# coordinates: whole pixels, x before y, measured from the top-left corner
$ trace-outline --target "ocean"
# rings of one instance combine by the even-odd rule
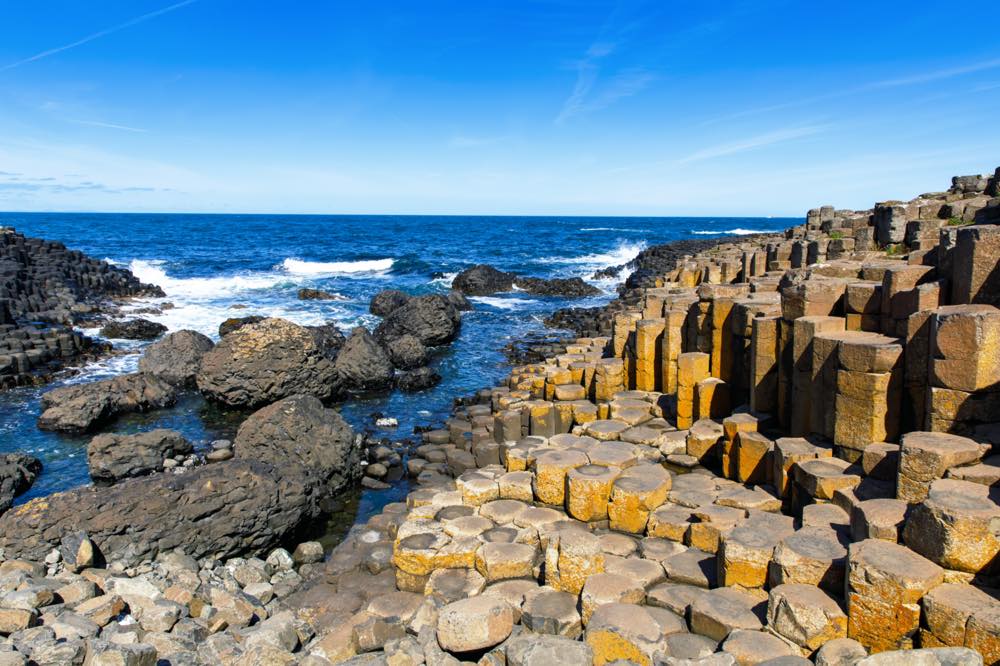
[[[132,270],[142,281],[160,285],[167,297],[136,302],[131,309],[158,306],[163,313],[141,316],[165,324],[170,330],[193,329],[217,339],[218,325],[227,318],[258,314],[281,317],[303,324],[335,323],[346,333],[357,325],[373,327],[379,320],[367,312],[370,298],[381,289],[396,288],[415,294],[446,292],[454,275],[473,264],[486,263],[531,277],[582,277],[604,290],[602,296],[570,300],[513,293],[471,299],[475,309],[464,314],[461,335],[455,343],[438,351],[431,365],[444,377],[438,386],[416,394],[390,393],[339,404],[342,415],[358,430],[374,429],[372,413],[395,417],[400,426],[375,434],[397,440],[411,435],[415,425],[440,424],[449,414],[454,398],[494,384],[505,375],[504,345],[514,339],[543,329],[542,319],[553,310],[571,305],[592,306],[608,302],[626,273],[613,280],[591,280],[595,270],[626,263],[645,247],[680,239],[779,231],[803,220],[768,218],[652,218],[428,216],[362,216],[28,213],[0,213],[0,222],[27,235],[60,241],[70,247]],[[29,492],[17,498],[16,503],[89,483],[85,448],[90,438],[41,431],[35,426],[41,393],[56,385],[97,380],[135,370],[144,343],[112,340],[121,353],[86,365],[80,373],[46,387],[17,389],[0,394],[0,452],[23,451],[42,459],[44,470]],[[232,437],[245,414],[221,411],[190,391],[171,409],[119,419],[107,430],[130,433],[161,427],[179,430],[201,449],[215,439]],[[401,498],[407,489],[404,482],[390,491],[364,491],[349,504],[361,520],[386,502]],[[302,301],[296,294],[304,286],[338,293],[344,301]]]

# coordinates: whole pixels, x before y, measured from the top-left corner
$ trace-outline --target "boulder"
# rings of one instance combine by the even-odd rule
[[[347,300],[345,297],[339,294],[318,289],[306,288],[300,288],[297,293],[297,297],[301,300],[336,300],[340,301]]]
[[[360,469],[360,451],[352,429],[335,410],[325,408],[316,397],[296,395],[269,405],[252,414],[239,428],[234,443],[235,459],[263,462],[281,470],[282,475],[300,477],[308,486],[317,486],[329,493],[339,492],[356,479]]]
[[[400,389],[405,392],[415,392],[427,389],[436,385],[441,381],[442,377],[432,369],[427,367],[423,367],[403,373],[397,380],[397,384]]]
[[[181,330],[168,335],[148,347],[139,362],[139,370],[147,374],[155,376],[172,385],[186,387],[195,385],[195,378],[204,355],[215,346],[212,340],[203,334],[189,330]]]
[[[546,279],[520,276],[499,270],[492,266],[481,264],[465,270],[458,274],[452,282],[453,289],[470,296],[486,296],[497,293],[512,291],[516,288],[534,295],[570,297],[581,297],[597,295],[602,291],[578,278],[560,278]]]
[[[426,346],[435,346],[449,343],[457,337],[461,323],[461,317],[458,310],[446,297],[439,295],[427,295],[413,298],[387,315],[375,331],[376,337],[385,342],[409,334],[414,336]]]
[[[12,504],[14,498],[29,489],[42,469],[42,463],[36,458],[27,454],[17,453],[0,454],[0,513],[6,511]]]
[[[308,484],[306,474],[282,474],[271,464],[240,459],[194,468],[181,475],[163,474],[123,481],[110,487],[84,487],[57,493],[20,505],[0,516],[0,544],[7,556],[40,561],[67,535],[83,530],[105,558],[133,566],[181,546],[190,557],[227,557],[262,551],[280,543],[317,514],[317,490]]]
[[[263,321],[265,317],[257,315],[251,315],[246,317],[232,318],[227,319],[220,324],[218,332],[220,338],[225,336],[241,328],[246,325],[256,323]]]
[[[88,445],[87,454],[91,478],[97,483],[109,485],[125,478],[143,476],[163,470],[163,459],[180,454],[187,454],[193,451],[192,444],[178,432],[165,429],[157,429],[151,431],[132,435],[102,434],[94,437]]]
[[[411,297],[403,291],[392,289],[387,289],[379,292],[372,297],[369,307],[369,311],[373,314],[380,317],[386,317],[393,311],[404,305],[409,301]]]
[[[469,311],[473,310],[473,305],[464,294],[459,291],[452,289],[454,290],[449,291],[446,297],[459,311]]]
[[[270,318],[259,322],[247,324],[225,335],[219,343],[203,357],[201,368],[196,379],[199,390],[211,400],[235,407],[254,407],[297,394],[305,394],[328,400],[335,392],[338,373],[313,331],[282,319]]]
[[[165,325],[144,319],[138,318],[130,320],[108,322],[100,331],[100,335],[106,338],[140,340],[153,340],[168,330]]]
[[[176,388],[160,379],[143,373],[133,373],[95,382],[67,386],[54,389],[44,394],[41,399],[42,413],[38,420],[38,428],[65,432],[85,432],[124,413],[149,411],[172,405],[176,399]]]
[[[513,289],[515,276],[511,273],[501,271],[492,266],[480,264],[460,272],[452,281],[452,288],[468,296],[485,296],[501,292],[507,292]]]
[[[356,327],[336,357],[335,366],[340,386],[345,389],[361,391],[382,389],[391,386],[394,375],[394,369],[388,353],[365,327]]]
[[[418,368],[427,364],[428,358],[428,352],[426,348],[417,337],[407,334],[389,341],[387,345],[388,352],[393,365],[398,369],[407,370]]]

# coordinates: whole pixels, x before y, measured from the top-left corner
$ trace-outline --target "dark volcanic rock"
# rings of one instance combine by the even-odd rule
[[[40,560],[69,536],[84,531],[107,560],[133,566],[180,547],[192,558],[212,556],[221,558],[258,553],[286,541],[320,514],[320,504],[331,492],[341,490],[356,479],[360,469],[358,444],[351,429],[335,411],[324,408],[315,397],[295,396],[260,409],[246,420],[235,437],[235,459],[189,469],[181,474],[159,474],[123,481],[109,487],[86,487],[60,493],[19,506],[0,517],[0,546],[8,556]]]
[[[399,290],[389,289],[378,292],[371,300],[369,310],[372,314],[381,317],[386,317],[393,311],[406,304],[412,298],[407,294]]]
[[[272,547],[293,534],[304,522],[316,515],[317,493],[302,474],[280,474],[274,465],[250,460],[235,460],[198,467],[181,474],[161,474],[123,481],[110,487],[84,487],[51,495],[17,507],[0,516],[0,546],[8,556],[41,560],[68,535],[84,530],[105,557],[131,566],[154,559],[159,553],[182,547],[187,555],[197,558],[209,556],[225,557],[256,552]]]
[[[544,296],[583,297],[601,294],[600,290],[579,278],[559,278],[547,279],[519,276],[515,274],[501,271],[492,266],[481,264],[461,272],[453,279],[452,288],[466,295],[481,296],[513,291],[515,287],[530,294]]]
[[[335,360],[338,354],[346,342],[346,338],[336,325],[331,323],[318,326],[307,326],[306,328],[312,333],[317,344],[325,356],[331,360]]]
[[[390,340],[387,345],[388,352],[393,365],[397,368],[404,370],[417,368],[426,365],[428,358],[428,351],[418,338],[412,335],[404,335],[400,337]]]
[[[423,367],[402,374],[399,378],[397,383],[400,389],[405,392],[414,392],[426,389],[437,385],[442,379],[440,375],[429,367]]]
[[[235,458],[264,462],[275,466],[284,475],[295,475],[303,477],[309,485],[318,486],[328,493],[339,492],[356,479],[360,469],[360,447],[351,428],[335,410],[326,408],[313,396],[296,395],[262,408],[250,416],[239,428],[234,443]]]
[[[376,329],[375,336],[385,342],[408,334],[414,336],[427,346],[436,346],[451,342],[459,333],[461,322],[461,316],[458,310],[446,297],[439,295],[428,295],[412,298],[404,305],[391,312]]]
[[[138,318],[130,320],[109,322],[101,329],[100,334],[107,338],[141,340],[153,340],[167,331],[167,327],[161,324],[144,319]]]
[[[139,362],[140,371],[153,375],[175,386],[194,386],[196,377],[203,355],[214,347],[212,340],[206,336],[192,330],[182,330],[168,335],[148,347]]]
[[[297,394],[312,395],[321,399],[329,399],[336,391],[337,371],[314,333],[307,328],[282,319],[270,318],[259,322],[246,325],[224,336],[216,346],[203,357],[201,367],[196,379],[199,390],[211,400],[235,407],[254,407]]]
[[[446,298],[460,311],[469,311],[473,310],[473,305],[462,292],[453,289],[448,292]]]
[[[176,399],[176,389],[162,380],[143,373],[134,373],[95,382],[66,386],[49,391],[42,396],[41,405],[43,411],[38,420],[38,428],[67,432],[85,432],[124,413],[149,411],[172,405]]]
[[[601,290],[587,283],[579,277],[546,279],[534,278],[520,278],[516,279],[516,286],[533,295],[550,296],[559,296],[569,298],[592,296],[602,294]]]
[[[42,465],[38,459],[26,454],[18,453],[0,454],[0,513],[5,512],[11,505],[14,498],[29,489],[41,471]]]
[[[297,294],[298,298],[302,300],[336,300],[341,301],[347,299],[339,294],[328,292],[323,290],[307,288],[300,288]]]
[[[475,296],[485,296],[501,292],[512,291],[516,275],[501,271],[490,265],[480,264],[460,272],[454,279],[452,283],[452,288],[466,295]]]
[[[394,377],[394,368],[388,354],[368,330],[363,327],[357,327],[351,333],[336,359],[335,366],[340,382],[341,387],[350,390],[372,390],[385,388],[391,385]]]
[[[256,323],[263,321],[266,318],[258,315],[251,315],[246,317],[232,318],[227,319],[222,322],[219,327],[219,334],[220,338],[225,336],[249,324]]]
[[[94,437],[88,445],[87,455],[91,478],[98,484],[111,484],[126,478],[142,476],[163,470],[163,462],[165,458],[180,454],[187,454],[193,451],[192,444],[178,432],[165,429],[158,429],[147,432],[132,435],[102,434]]]

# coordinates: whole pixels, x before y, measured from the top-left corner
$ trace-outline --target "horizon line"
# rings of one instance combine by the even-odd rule
[[[303,212],[293,213],[271,212],[214,212],[192,211],[134,211],[80,210],[0,210],[0,216],[10,215],[172,215],[235,216],[329,217],[435,217],[550,218],[611,219],[729,219],[733,220],[760,219],[789,220],[806,219],[806,215],[751,215],[737,216],[729,214],[720,215],[704,214],[689,215],[597,214],[576,214],[566,213],[538,214],[522,213],[518,214],[506,213],[365,213],[356,212],[326,213]],[[0,228],[4,221],[0,217]]]

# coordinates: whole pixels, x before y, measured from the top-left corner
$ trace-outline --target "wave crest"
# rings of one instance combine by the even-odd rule
[[[285,258],[277,268],[294,275],[305,275],[309,276],[339,274],[366,273],[376,273],[390,270],[393,266],[395,260],[391,258],[368,260],[332,262],[319,262],[307,261],[295,258]]]
[[[734,228],[736,229],[722,230],[692,230],[691,233],[697,235],[747,235],[764,234],[781,233],[781,230],[759,230],[740,228]]]

